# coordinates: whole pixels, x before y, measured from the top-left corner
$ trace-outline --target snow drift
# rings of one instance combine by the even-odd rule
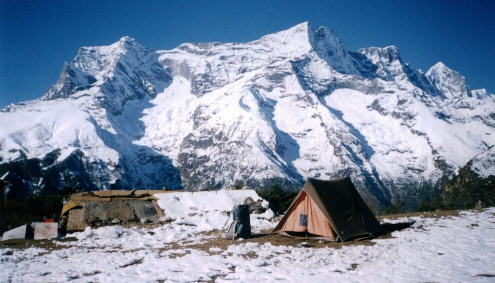
[[[195,226],[196,231],[209,231],[222,229],[228,220],[232,222],[232,217],[230,214],[236,205],[244,204],[245,200],[249,198],[253,202],[261,201],[261,206],[267,210],[261,214],[251,214],[251,225],[256,231],[272,228],[273,224],[270,220],[275,215],[268,207],[268,202],[260,197],[254,190],[220,190],[218,191],[184,192],[157,194],[158,199],[157,203],[163,210],[167,218],[177,224],[183,224]]]

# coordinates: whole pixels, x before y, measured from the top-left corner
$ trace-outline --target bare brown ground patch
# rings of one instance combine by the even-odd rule
[[[328,247],[335,248],[341,248],[345,246],[362,245],[371,246],[375,244],[371,239],[365,239],[357,241],[341,242],[337,242],[325,240],[309,238],[295,238],[274,234],[270,234],[271,230],[265,230],[258,234],[253,234],[252,238],[240,240],[229,240],[221,238],[217,240],[208,240],[198,244],[189,245],[188,248],[200,250],[206,252],[211,255],[219,254],[226,250],[230,245],[238,245],[248,243],[256,243],[262,245],[268,243],[275,246],[302,246],[310,248],[324,248]],[[388,235],[383,235],[373,239],[385,239],[391,237]],[[253,255],[247,255],[248,258],[253,258]],[[304,242],[304,246],[300,244]]]
[[[21,249],[25,249],[33,247],[43,248],[49,250],[54,250],[63,249],[68,247],[71,245],[59,245],[56,243],[60,242],[69,243],[78,240],[75,238],[69,237],[71,238],[66,238],[62,240],[56,240],[58,241],[50,240],[44,240],[22,239],[14,239],[10,240],[0,241],[0,249],[4,248]]]
[[[383,215],[377,216],[378,220],[389,219],[408,218],[412,217],[433,218],[452,217],[459,216],[459,210],[442,210],[440,211],[436,211],[418,212],[414,212],[397,214]]]

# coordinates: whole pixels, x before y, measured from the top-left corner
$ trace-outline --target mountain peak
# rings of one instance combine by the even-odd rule
[[[311,26],[309,22],[307,21],[300,23],[295,25],[291,27],[286,30],[278,32],[281,33],[290,34],[298,36],[299,35],[303,36],[303,37],[308,35],[309,32],[311,32]]]
[[[429,93],[436,94],[436,90],[430,83],[423,73],[422,71],[415,69],[402,60],[399,50],[396,46],[391,45],[384,47],[371,47],[358,49],[357,52],[367,57],[376,67],[376,74],[382,79],[390,81],[401,81],[419,88]]]
[[[305,31],[303,30],[309,31],[311,26],[310,22],[309,21],[306,21],[302,22],[293,26],[287,30],[292,30]]]
[[[308,35],[310,32],[310,26],[309,22],[303,22],[284,30],[270,34],[261,37],[259,41],[271,40],[276,39],[282,43],[287,44],[285,43],[303,41],[308,41]]]
[[[479,99],[482,99],[488,96],[489,95],[486,89],[484,88],[480,88],[482,89],[475,89],[470,91],[472,95]]]
[[[453,70],[446,66],[443,62],[439,61],[431,67],[430,68],[428,71],[428,72],[439,71],[445,71],[452,72]]]
[[[389,45],[391,46],[387,46],[383,48],[382,47],[383,52],[398,59],[400,58],[399,48],[393,45]]]
[[[458,98],[469,93],[468,86],[466,80],[462,75],[446,66],[443,62],[439,61],[434,65],[426,72],[426,76],[431,83],[436,86],[438,90],[442,93],[444,97],[449,99]]]
[[[107,57],[107,62],[97,68],[99,69],[103,68],[108,65],[108,61],[113,61],[122,55],[126,54],[130,51],[136,52],[135,51],[139,52],[144,50],[148,50],[148,48],[139,43],[137,40],[129,36],[122,36],[119,40],[109,45],[95,46],[84,46],[79,49],[76,56],[73,61],[75,62],[77,66],[82,68],[86,71],[92,71],[86,67],[84,62],[88,60],[93,61],[102,61],[97,58]]]
[[[342,53],[346,50],[342,42],[335,32],[324,26],[320,26],[313,34],[314,44],[316,49],[320,48],[337,52]]]
[[[310,34],[310,41],[314,51],[323,59],[334,69],[341,73],[350,74],[360,74],[356,65],[346,48],[340,39],[335,32],[328,28],[324,26],[320,26],[314,33]]]
[[[312,49],[311,40],[311,31],[309,22],[303,22],[287,29],[274,33],[266,35],[257,40],[252,42],[254,44],[260,44],[264,46],[269,47],[276,52],[281,54],[285,54],[296,57],[307,53]]]
[[[132,37],[125,35],[123,36],[117,41],[121,42],[125,42],[134,43],[138,41]]]
[[[148,49],[140,43],[135,39],[131,37],[126,35],[127,36],[122,36],[118,41],[110,45],[111,47],[115,47],[119,49],[124,51],[132,49]]]
[[[376,74],[381,78],[387,80],[391,80],[402,79],[408,77],[406,73],[407,66],[402,60],[400,55],[399,50],[396,46],[391,45],[384,47],[373,47],[361,48],[357,50],[357,52],[367,57],[368,60],[377,67]]]
[[[397,60],[401,61],[399,50],[396,46],[392,45],[384,47],[372,47],[362,48],[358,50],[358,54],[359,53],[366,55],[374,64],[376,64],[380,61],[386,60],[389,64],[390,63]]]
[[[135,39],[129,36],[123,36],[117,41],[109,45],[81,47],[73,60],[64,64],[60,73],[58,81],[43,95],[44,99],[66,98],[80,91],[84,91],[94,86],[102,87],[110,79],[117,81],[122,80],[127,80],[135,82],[131,90],[121,89],[117,95],[113,94],[105,98],[108,103],[111,99],[113,104],[111,107],[113,113],[118,113],[121,107],[127,99],[138,97],[144,97],[148,89],[154,94],[155,91],[149,82],[147,86],[143,86],[143,80],[149,80],[154,77],[163,75],[163,79],[168,77],[164,75],[164,70],[162,66],[158,64],[157,55],[149,49],[141,44]],[[104,90],[100,93],[107,93]]]
[[[339,71],[351,72],[347,69],[353,69],[348,66],[343,67],[339,65],[350,65],[346,62],[340,62],[348,56],[348,52],[339,37],[331,30],[325,26],[321,26],[314,31],[312,31],[310,22],[302,22],[285,30],[267,35],[251,43],[269,46],[279,53],[283,53],[297,57],[304,55],[312,51],[316,52],[321,57],[327,61]]]

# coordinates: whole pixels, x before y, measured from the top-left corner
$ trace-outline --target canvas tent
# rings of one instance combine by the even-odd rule
[[[370,235],[381,231],[380,224],[376,218],[360,196],[349,177],[328,181],[312,179],[308,179],[284,216],[272,232],[288,236],[321,237],[333,240],[344,241],[361,236]]]
[[[87,226],[92,227],[116,224],[143,223],[156,223],[164,216],[163,212],[156,203],[157,198],[153,195],[160,193],[167,193],[171,191],[157,190],[134,190],[130,191],[120,190],[106,190],[104,191],[97,191],[78,193],[71,195],[69,200],[63,207],[61,215],[61,226],[66,227],[66,231],[77,231],[84,230]]]

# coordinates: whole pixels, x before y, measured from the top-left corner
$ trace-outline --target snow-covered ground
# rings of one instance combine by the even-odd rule
[[[125,282],[165,280],[170,282],[203,281],[268,282],[278,280],[294,282],[455,282],[493,282],[495,274],[495,208],[489,208],[482,212],[462,211],[459,216],[446,216],[438,218],[408,217],[384,221],[396,223],[415,220],[414,224],[409,228],[391,233],[392,237],[385,237],[361,244],[346,244],[341,247],[316,245],[312,247],[277,245],[264,241],[252,242],[236,241],[224,246],[214,243],[215,233],[198,233],[193,223],[187,224],[174,222],[154,229],[124,228],[118,226],[90,229],[73,235],[79,240],[70,242],[55,241],[55,248],[32,247],[25,249],[0,248],[0,282],[59,282],[73,279],[77,282]],[[206,243],[206,249],[197,247],[197,243]],[[259,228],[254,221],[255,230]]]

